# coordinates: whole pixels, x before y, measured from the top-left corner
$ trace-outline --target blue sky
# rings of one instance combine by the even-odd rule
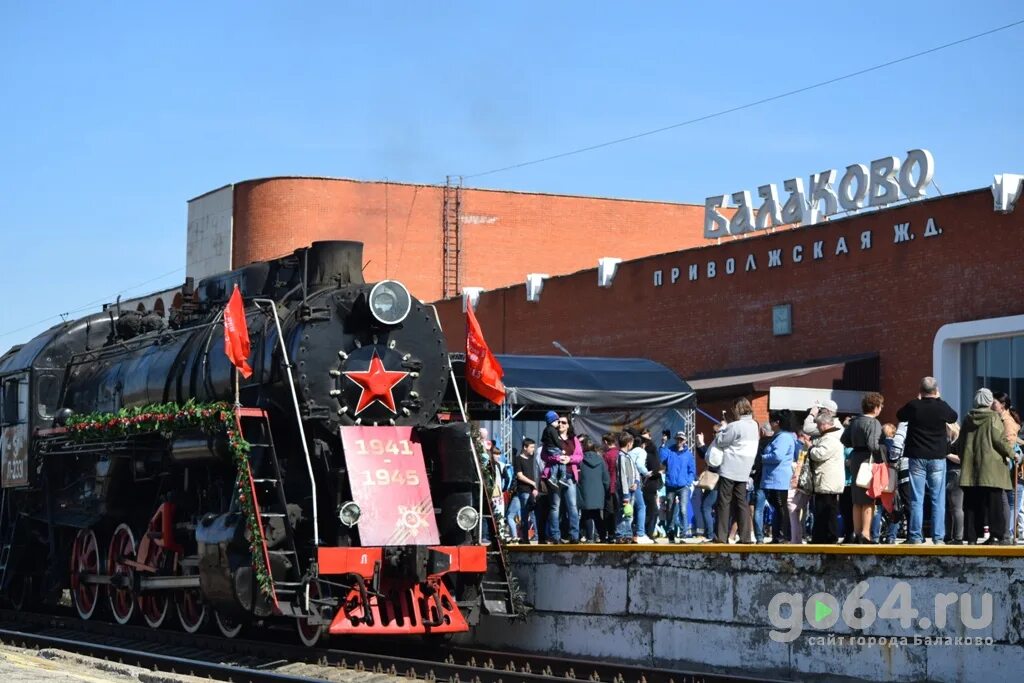
[[[186,199],[231,182],[266,175],[322,175],[415,182],[443,182],[445,174],[472,174],[683,121],[880,63],[1024,18],[1021,3],[905,2],[854,9],[847,3],[755,3],[730,9],[721,3],[428,3],[69,3],[0,1],[0,286],[0,348],[22,341],[56,321],[55,315],[126,292],[126,297],[180,282],[184,272]],[[945,193],[988,185],[996,172],[1024,172],[1020,66],[1024,61],[1024,25],[832,86],[621,145],[468,181],[473,186],[703,203],[704,196],[740,190],[925,146],[936,155],[936,181]]]

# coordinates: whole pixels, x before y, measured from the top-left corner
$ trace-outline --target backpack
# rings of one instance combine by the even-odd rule
[[[617,467],[619,475],[619,482],[623,489],[628,490],[639,478],[639,474],[635,464],[632,459],[627,453],[620,451],[618,458]],[[628,486],[624,482],[629,482]]]
[[[501,490],[504,492],[511,491],[515,484],[516,479],[515,479],[512,465],[507,463],[500,463],[500,476]]]

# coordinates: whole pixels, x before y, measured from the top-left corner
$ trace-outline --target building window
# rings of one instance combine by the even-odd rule
[[[964,413],[972,407],[974,394],[980,387],[987,387],[994,392],[1002,391],[1008,393],[1015,405],[1024,402],[1024,335],[989,339],[960,344],[961,366],[960,378],[961,382],[960,403]]]

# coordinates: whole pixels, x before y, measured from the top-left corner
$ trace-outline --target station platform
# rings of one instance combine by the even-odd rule
[[[1024,545],[1009,546],[995,545],[943,545],[903,543],[888,545],[748,544],[699,543],[663,544],[620,544],[581,543],[577,544],[515,544],[506,546],[508,553],[631,553],[680,554],[708,554],[825,555],[874,556],[934,556],[967,557],[1024,558]]]

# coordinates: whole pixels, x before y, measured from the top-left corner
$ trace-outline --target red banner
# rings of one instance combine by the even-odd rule
[[[412,440],[412,427],[373,427],[351,426],[340,428],[353,500],[360,506],[361,514],[357,527],[362,546],[435,545],[440,542],[421,445]]]
[[[494,403],[500,405],[504,402],[506,392],[502,381],[503,373],[502,367],[488,347],[471,305],[467,305],[466,376],[468,384],[476,393]]]
[[[224,313],[224,334],[225,352],[231,363],[237,367],[245,378],[251,377],[252,371],[247,360],[250,353],[250,342],[248,333],[243,301],[237,283],[235,286]]]

